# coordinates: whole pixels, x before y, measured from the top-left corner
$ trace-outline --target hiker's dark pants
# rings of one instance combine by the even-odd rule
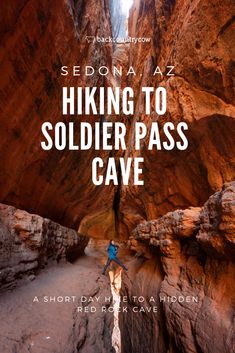
[[[112,261],[116,262],[116,263],[124,269],[126,269],[126,268],[122,263],[122,262],[116,257],[111,259],[109,258],[108,257],[105,267],[104,265],[103,273],[107,272],[106,271],[106,270]]]

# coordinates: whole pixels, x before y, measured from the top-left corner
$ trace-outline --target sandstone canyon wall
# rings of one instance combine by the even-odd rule
[[[120,317],[121,331],[126,333],[122,336],[122,352],[168,352],[172,353],[193,352],[229,352],[234,349],[233,309],[234,305],[234,184],[223,184],[234,180],[235,175],[234,162],[235,153],[234,60],[234,46],[230,48],[235,39],[234,15],[235,7],[232,1],[149,1],[134,1],[129,22],[129,31],[131,36],[144,36],[152,38],[151,50],[147,50],[142,46],[130,45],[129,62],[142,73],[142,78],[129,78],[128,83],[138,92],[142,86],[156,86],[160,84],[167,88],[168,100],[168,114],[163,119],[152,113],[150,117],[143,114],[143,102],[137,97],[137,113],[134,121],[142,121],[149,125],[157,120],[162,126],[165,121],[186,121],[188,125],[189,148],[185,152],[147,151],[148,138],[143,144],[139,155],[145,158],[144,171],[145,187],[121,187],[118,219],[119,233],[123,237],[134,229],[134,235],[131,239],[131,246],[137,258],[130,263],[128,276],[124,276],[122,295],[127,295],[131,314],[122,313]],[[147,299],[147,305],[155,305],[148,302],[151,296],[157,299],[158,313],[131,313],[135,303],[132,296],[142,296]],[[133,138],[134,130],[131,126],[129,136],[129,147],[125,157],[137,155],[133,148]],[[166,64],[175,66],[175,76],[166,78]],[[157,65],[164,75],[151,78]],[[171,302],[172,297],[180,298],[184,301]],[[192,301],[193,295],[197,297],[197,304]],[[145,220],[149,221],[139,224],[135,230],[136,225]]]
[[[139,93],[140,87],[161,85],[167,87],[167,114],[160,118],[155,112],[148,116],[143,113],[143,102],[137,96],[135,121],[144,121],[149,127],[152,122],[158,121],[161,125],[167,121],[177,122],[186,121],[189,129],[187,133],[190,146],[184,151],[165,151],[147,150],[148,138],[144,141],[139,155],[144,156],[144,187],[129,186],[121,188],[121,196],[119,221],[120,225],[119,232],[124,234],[133,229],[141,220],[154,219],[174,209],[202,205],[212,193],[220,189],[224,182],[234,180],[235,170],[234,160],[235,154],[235,137],[234,79],[235,35],[234,20],[235,4],[230,0],[209,2],[205,0],[196,1],[147,0],[143,1],[135,1],[130,13],[129,26],[130,36],[137,37],[143,36],[152,38],[151,44],[136,45],[131,42],[129,54],[130,64],[134,66],[137,72],[142,74],[140,80],[138,75],[130,78],[128,83]],[[130,128],[129,149],[126,153],[126,157],[138,154],[133,149],[133,139],[134,129]],[[175,76],[166,77],[167,65],[173,65]],[[164,75],[157,75],[153,77],[153,73],[158,65]],[[152,111],[155,104],[152,100]]]
[[[85,248],[88,243],[88,238],[78,234],[75,230],[66,228],[49,220],[6,205],[0,204],[0,242],[1,246],[0,251],[0,285],[1,289],[11,289],[21,281],[27,278],[31,280],[35,278],[35,274],[49,263],[58,262],[62,260],[73,261],[83,254]]]
[[[0,111],[2,119],[0,141],[1,166],[0,179],[0,201],[54,220],[66,226],[77,227],[82,218],[93,211],[100,211],[100,224],[105,224],[106,219],[113,225],[112,203],[114,188],[105,187],[105,193],[102,187],[97,188],[91,182],[91,161],[95,153],[106,161],[109,155],[108,151],[80,151],[59,150],[43,151],[40,144],[43,137],[41,133],[41,126],[44,121],[49,121],[53,124],[59,121],[81,121],[82,118],[62,116],[61,102],[62,98],[62,86],[105,86],[109,83],[102,77],[96,74],[91,77],[72,77],[72,65],[90,65],[96,68],[103,65],[110,67],[112,59],[112,44],[102,45],[87,41],[87,36],[106,36],[111,35],[110,13],[106,0],[71,1],[35,0],[36,1],[3,2],[0,17],[0,52],[1,72]],[[68,66],[69,76],[60,76],[60,68],[64,65]],[[105,117],[85,117],[93,123],[97,120],[105,120]],[[111,234],[113,229],[108,229]],[[102,228],[103,233],[106,227]]]
[[[233,310],[235,302],[234,289],[235,263],[234,231],[235,219],[235,182],[226,184],[222,190],[212,195],[202,208],[197,207],[171,212],[156,220],[142,223],[135,229],[134,234],[130,241],[132,250],[136,252],[136,259],[129,264],[129,275],[125,276],[122,288],[122,295],[127,295],[129,308],[130,309],[137,305],[141,307],[143,303],[134,302],[133,296],[142,296],[146,299],[144,303],[145,307],[157,305],[158,309],[157,314],[145,312],[133,313],[131,309],[128,314],[122,313],[120,325],[125,333],[122,337],[122,346],[123,352],[140,352],[155,353],[159,352],[182,353],[187,352],[202,353],[228,353],[234,350],[234,319]],[[151,297],[155,298],[155,302],[150,301]]]
[[[92,211],[99,211],[100,231],[105,234],[107,228],[112,235],[114,220],[112,209],[114,188],[110,187],[104,195],[102,188],[96,188],[90,183],[91,175],[89,166],[95,151],[77,152],[54,150],[49,152],[43,151],[40,145],[42,139],[41,126],[44,121],[56,122],[74,120],[78,125],[78,119],[61,115],[62,86],[105,86],[109,83],[96,74],[91,79],[84,76],[72,78],[72,66],[89,64],[95,67],[103,65],[110,67],[112,59],[112,46],[108,44],[104,46],[87,41],[87,36],[111,36],[110,14],[107,1],[82,0],[60,1],[48,0],[23,0],[18,2],[10,1],[1,4],[0,19],[0,61],[1,65],[0,112],[1,117],[0,140],[0,199],[2,203],[0,207],[0,265],[1,299],[1,333],[0,348],[1,352],[51,351],[62,352],[113,352],[111,337],[113,323],[111,314],[97,312],[91,319],[87,313],[77,314],[76,303],[72,306],[51,305],[49,309],[44,305],[32,306],[32,298],[36,295],[50,293],[62,296],[74,295],[78,296],[85,295],[92,296],[99,293],[106,296],[111,295],[109,284],[106,278],[100,279],[100,267],[90,258],[88,262],[71,265],[62,260],[72,261],[82,254],[88,240],[84,235],[79,235],[75,230],[64,227],[72,227],[76,229],[81,219]],[[70,72],[69,76],[60,76],[61,65],[67,65]],[[96,152],[107,162],[108,152]],[[92,124],[98,118],[89,117]],[[46,266],[58,262],[59,266]],[[105,121],[106,117],[98,117],[100,119]]]

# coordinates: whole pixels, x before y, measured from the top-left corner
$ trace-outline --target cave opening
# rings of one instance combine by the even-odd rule
[[[118,0],[120,1],[115,0],[111,0],[110,3],[111,20],[112,24],[112,31],[114,39],[120,38],[124,38],[128,37],[128,25],[129,13],[132,6],[134,2],[134,0]]]
[[[132,6],[134,2],[134,0],[121,0],[121,6],[123,13],[127,14],[126,15],[126,18],[129,18],[129,13],[130,9]]]

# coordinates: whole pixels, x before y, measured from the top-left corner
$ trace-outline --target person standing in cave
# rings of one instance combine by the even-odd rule
[[[108,258],[106,264],[103,269],[102,274],[105,275],[106,270],[112,261],[114,261],[116,263],[126,271],[128,271],[127,267],[123,265],[121,261],[117,258],[118,247],[119,246],[115,244],[113,240],[110,240],[107,250],[108,254]]]

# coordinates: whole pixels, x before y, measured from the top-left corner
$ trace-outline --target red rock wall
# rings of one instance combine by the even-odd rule
[[[154,353],[161,352],[228,353],[232,351],[234,331],[233,322],[234,284],[233,280],[235,273],[234,258],[234,238],[235,210],[234,206],[235,194],[235,182],[224,185],[223,190],[213,194],[202,208],[192,208],[171,212],[156,220],[142,223],[137,227],[131,240],[131,247],[136,253],[137,259],[130,262],[128,276],[124,276],[124,282],[122,288],[122,295],[127,295],[129,309],[137,305],[142,306],[156,305],[158,309],[157,314],[145,312],[133,313],[130,309],[128,314],[122,313],[120,317],[120,325],[126,333],[122,337],[122,344],[123,352],[140,352]],[[142,296],[146,297],[146,302],[135,304],[131,298],[135,296]],[[155,303],[148,302],[151,296],[157,299]]]
[[[152,121],[158,121],[161,125],[167,121],[177,122],[186,121],[189,128],[187,135],[190,144],[186,151],[147,151],[148,138],[143,144],[140,154],[145,159],[144,170],[145,186],[138,186],[122,187],[120,209],[120,233],[125,234],[127,230],[131,230],[143,219],[154,219],[174,209],[202,205],[212,193],[221,188],[224,182],[233,180],[235,175],[234,161],[235,153],[234,133],[235,129],[234,84],[234,19],[233,15],[235,10],[234,2],[230,0],[216,0],[212,3],[205,0],[196,1],[180,0],[173,1],[167,0],[148,0],[142,1],[136,0],[131,10],[129,28],[131,36],[135,37],[144,36],[152,38],[151,44],[145,44],[137,45],[132,43],[130,47],[130,62],[139,74],[128,81],[138,93],[140,86],[155,86],[161,85],[167,88],[167,114],[160,118],[154,113],[147,117],[141,112],[143,104],[137,97],[136,121],[144,121],[149,127]],[[158,79],[152,75],[157,65],[166,75],[166,65],[174,65],[175,77],[169,77],[163,76]],[[133,130],[130,131],[129,147],[126,157],[136,154],[132,150]]]
[[[64,227],[47,219],[45,219],[37,215],[31,214],[7,205],[0,204],[0,289],[11,289],[24,281],[34,279],[36,274],[49,263],[56,263],[62,260],[73,261],[83,254],[85,248],[88,243],[88,238],[78,234],[75,230]]]
[[[167,88],[168,100],[167,116],[159,118],[154,113],[147,117],[142,112],[143,103],[137,96],[137,112],[136,121],[144,121],[148,127],[152,122],[157,121],[162,125],[166,121],[178,122],[186,121],[189,127],[188,139],[190,147],[184,152],[147,151],[148,140],[143,144],[140,154],[145,160],[144,172],[145,186],[137,187],[133,185],[121,188],[119,210],[119,230],[121,235],[128,233],[138,225],[131,240],[131,247],[137,258],[129,263],[128,276],[123,276],[122,295],[128,295],[129,312],[120,314],[120,328],[126,333],[122,337],[122,349],[124,353],[140,351],[147,353],[167,352],[176,353],[188,352],[201,353],[230,352],[233,348],[233,316],[234,288],[231,280],[234,276],[234,183],[223,186],[224,182],[234,180],[235,175],[234,162],[235,153],[234,134],[235,129],[234,84],[234,2],[230,1],[180,1],[152,0],[140,1],[136,0],[132,8],[129,25],[130,35],[135,37],[142,36],[151,37],[152,41],[148,51],[144,46],[130,44],[130,62],[142,75],[140,80],[138,76],[128,80],[137,92],[141,86],[163,86]],[[137,305],[132,296],[157,297],[158,313],[133,313],[132,308]],[[164,71],[167,64],[175,66],[175,76],[170,78],[163,77],[157,80],[150,77],[157,65]],[[133,129],[130,129],[129,149],[125,157],[137,155],[132,149]],[[166,302],[171,297],[183,298],[183,302]],[[199,299],[197,303],[192,302],[193,295]],[[159,298],[167,298],[161,303]],[[147,303],[150,307],[155,304]],[[140,224],[144,220],[149,220]]]
[[[66,151],[43,151],[40,144],[43,137],[41,133],[41,126],[44,121],[49,121],[54,124],[59,121],[67,121],[72,119],[61,115],[62,95],[62,86],[96,86],[108,84],[99,76],[73,78],[70,70],[69,76],[60,77],[60,69],[62,65],[66,65],[70,68],[74,65],[90,65],[96,67],[103,65],[111,66],[112,45],[102,45],[95,43],[88,43],[86,39],[87,35],[107,36],[111,34],[110,17],[109,10],[104,0],[72,1],[34,0],[17,2],[11,1],[5,2],[1,5],[0,24],[1,37],[0,45],[1,78],[0,101],[1,127],[0,132],[0,150],[1,160],[0,183],[0,201],[58,221],[63,225],[76,227],[85,214],[98,209],[105,213],[107,209],[112,208],[113,188],[96,188],[91,182],[91,162],[95,154],[107,159],[108,152],[95,152],[91,150],[82,152],[65,150]],[[91,123],[96,120],[91,118]],[[80,120],[75,117],[75,121]]]

